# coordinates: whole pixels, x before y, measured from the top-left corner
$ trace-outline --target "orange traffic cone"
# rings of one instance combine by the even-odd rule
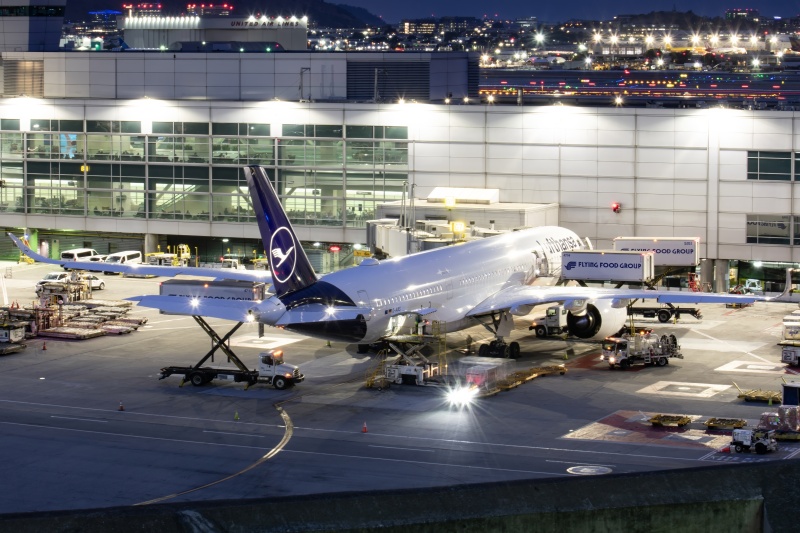
[[[718,451],[721,453],[730,453],[731,451],[731,450],[730,446],[727,446],[722,448]]]
[[[46,341],[43,341],[42,350],[45,351],[47,350],[46,345]]]
[[[120,411],[124,411],[125,409],[122,401],[120,401],[118,410]]]
[[[368,431],[366,422],[364,422],[362,429],[362,433],[367,433]]]

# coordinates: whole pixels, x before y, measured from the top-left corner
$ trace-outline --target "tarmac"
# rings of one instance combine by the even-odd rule
[[[730,430],[709,430],[701,423],[710,417],[743,418],[752,424],[775,406],[739,400],[737,388],[779,390],[783,380],[798,380],[798,370],[780,364],[781,319],[798,304],[759,303],[739,310],[704,304],[702,321],[689,317],[665,325],[654,319],[636,319],[636,325],[653,327],[658,334],[676,334],[684,356],[663,367],[642,367],[611,371],[599,358],[599,344],[558,339],[538,339],[526,327],[543,308],[516,320],[513,338],[523,347],[517,369],[566,364],[567,374],[543,376],[459,410],[448,405],[442,388],[399,385],[380,391],[364,387],[366,373],[375,363],[375,354],[356,354],[356,347],[316,340],[268,327],[260,339],[255,325],[244,325],[231,339],[231,348],[251,367],[258,352],[281,346],[287,363],[299,365],[307,380],[283,392],[260,384],[245,391],[243,384],[216,381],[202,387],[180,386],[180,377],[157,379],[162,366],[195,364],[210,348],[210,340],[192,319],[136,307],[131,313],[148,319],[136,332],[85,340],[29,339],[25,351],[0,357],[0,421],[3,456],[15,458],[0,465],[0,473],[10,490],[0,502],[0,514],[176,503],[307,496],[317,494],[447,487],[486,482],[511,482],[653,472],[719,465],[781,462],[797,457],[800,444],[782,443],[778,452],[762,456],[720,452],[730,440]],[[51,265],[18,265],[0,264],[9,300],[23,305],[35,301],[34,283],[53,269]],[[105,300],[157,293],[160,280],[103,276]],[[449,360],[462,356],[468,334],[476,343],[490,338],[487,331],[478,327],[446,336]],[[685,427],[654,428],[648,418],[658,413],[687,415],[693,421]],[[211,319],[211,326],[224,334],[234,323]],[[225,364],[221,352],[214,363]]]

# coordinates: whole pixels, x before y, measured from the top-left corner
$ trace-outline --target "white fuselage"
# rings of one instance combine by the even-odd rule
[[[523,230],[462,244],[378,262],[370,261],[357,267],[329,274],[322,279],[342,290],[360,307],[370,308],[367,324],[367,333],[361,342],[370,343],[390,335],[393,329],[392,317],[414,312],[421,309],[436,309],[426,319],[440,321],[445,331],[455,331],[476,325],[474,319],[466,317],[466,313],[490,296],[509,286],[534,283],[538,279],[546,283],[554,283],[560,275],[562,251],[580,249],[585,246],[575,233],[564,228],[551,226]]]

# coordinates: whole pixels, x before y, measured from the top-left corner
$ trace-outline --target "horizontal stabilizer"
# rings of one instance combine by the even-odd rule
[[[257,305],[257,302],[242,300],[204,300],[191,297],[175,296],[146,295],[128,298],[128,300],[137,302],[140,306],[157,309],[168,314],[193,315],[243,322],[251,321],[249,310]]]

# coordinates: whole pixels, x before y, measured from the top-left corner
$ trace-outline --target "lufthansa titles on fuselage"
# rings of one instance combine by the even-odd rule
[[[550,253],[554,253],[566,251],[570,251],[581,248],[582,245],[580,241],[571,235],[560,238],[555,238],[549,237],[544,239],[544,245]]]

